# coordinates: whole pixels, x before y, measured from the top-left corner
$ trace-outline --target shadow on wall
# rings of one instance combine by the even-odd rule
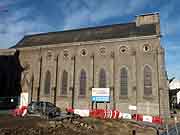
[[[20,65],[19,56],[19,51],[16,51],[14,55],[1,55],[0,58],[0,109],[6,109],[15,108],[18,104],[19,98],[21,91],[21,84],[20,86],[21,80],[21,74],[23,70],[22,66]]]

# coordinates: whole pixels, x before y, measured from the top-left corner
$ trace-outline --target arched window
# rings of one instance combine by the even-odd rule
[[[63,95],[67,95],[67,91],[68,81],[68,72],[64,70],[62,74],[61,82],[62,80],[61,86],[61,90],[60,94]]]
[[[128,72],[126,68],[125,67],[121,69],[120,72],[120,95],[123,96],[127,96],[128,94]]]
[[[150,67],[149,66],[145,66],[144,69],[144,95],[147,96],[153,95],[152,94],[152,71]]]
[[[84,69],[82,69],[80,73],[80,84],[79,95],[81,96],[85,96],[86,94],[86,73]]]
[[[104,69],[102,69],[100,70],[99,79],[99,88],[106,88],[106,73]]]
[[[50,71],[47,71],[46,73],[45,80],[45,84],[43,85],[45,85],[44,89],[44,93],[45,95],[49,95],[50,93],[51,77],[51,75]]]

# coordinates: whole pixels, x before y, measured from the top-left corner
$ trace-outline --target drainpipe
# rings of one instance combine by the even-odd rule
[[[58,56],[57,54],[56,63],[56,77],[55,82],[56,80],[55,84],[54,95],[54,105],[56,105],[56,96],[57,90],[58,76]]]
[[[116,109],[116,105],[115,92],[115,56],[114,51],[112,55],[113,59],[113,109],[115,110]]]
[[[138,100],[137,102],[138,98],[138,65],[137,61],[138,63],[137,58],[137,50],[135,53],[135,58],[136,72],[136,96],[135,94],[136,98],[136,115],[138,112]]]
[[[159,109],[159,116],[161,116],[161,113],[160,108],[161,110],[160,105],[160,91],[161,89],[159,87],[159,67],[158,63],[159,65],[158,60],[158,56],[159,58],[158,53],[158,49],[156,52],[157,58],[156,62],[157,68],[157,78],[158,82],[157,83],[158,91],[158,95]]]
[[[40,63],[39,76],[39,86],[37,92],[37,100],[38,102],[40,98],[40,94],[41,84],[41,78],[42,74],[41,76],[42,72],[42,56],[40,56]],[[41,49],[40,47],[40,51],[41,53]]]
[[[31,82],[32,80],[31,89],[31,96],[30,94],[31,98],[30,96],[30,102],[32,102],[33,94],[34,81],[34,75],[32,75],[32,79]]]
[[[92,83],[92,88],[94,88],[94,55],[93,53],[92,58],[93,70],[93,77],[92,80],[93,78]],[[94,106],[94,102],[92,100],[92,104],[91,108],[92,110]],[[92,91],[91,89],[91,93],[92,95]]]
[[[74,66],[73,70],[74,68],[73,75],[73,82],[72,95],[72,101],[71,108],[74,109],[74,100],[75,92],[74,94],[75,90],[75,73],[76,71],[75,67],[76,61],[76,57],[75,56],[73,57],[74,63],[73,68]]]

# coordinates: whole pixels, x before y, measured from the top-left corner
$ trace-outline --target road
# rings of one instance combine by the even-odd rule
[[[176,128],[176,126],[174,126],[174,127],[169,129],[168,132],[169,133],[165,132],[160,135],[180,135],[180,123],[178,123]]]

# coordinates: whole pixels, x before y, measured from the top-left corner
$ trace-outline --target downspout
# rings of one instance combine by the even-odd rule
[[[75,94],[74,96],[75,92],[74,94],[75,90],[75,74],[76,70],[75,67],[76,61],[76,57],[74,55],[73,60],[74,60],[74,64],[73,68],[74,66],[73,77],[73,82],[72,95],[72,101],[71,108],[74,109],[74,98]]]
[[[32,102],[33,94],[34,81],[34,75],[32,75],[32,82],[31,89],[31,93],[30,102]]]
[[[92,88],[94,88],[94,54],[92,55],[93,65],[93,77],[92,80],[93,78],[92,83]],[[93,110],[94,103],[92,100],[92,107],[91,107]]]
[[[158,91],[158,95],[159,109],[159,117],[161,115],[160,106],[160,91],[161,89],[159,87],[159,68],[158,63],[159,65],[158,59],[159,55],[158,57],[158,49],[156,52],[157,58],[156,62],[157,66],[157,83]]]
[[[40,94],[41,84],[41,78],[42,74],[41,76],[42,72],[41,74],[42,70],[42,56],[40,56],[40,63],[39,76],[39,85],[37,93],[37,100],[38,102],[40,98]],[[41,53],[41,49],[40,47],[40,51]]]
[[[116,109],[116,105],[115,94],[115,55],[113,51],[112,55],[113,59],[113,109],[115,110]]]
[[[138,70],[137,57],[137,50],[135,53],[135,57],[136,71],[136,96],[135,94],[136,98],[136,114],[138,114],[138,103],[137,98],[138,100],[137,96],[138,98],[138,72],[137,68]]]
[[[58,56],[57,54],[56,63],[56,79],[54,93],[54,105],[56,105],[56,96],[57,90],[58,76]]]

